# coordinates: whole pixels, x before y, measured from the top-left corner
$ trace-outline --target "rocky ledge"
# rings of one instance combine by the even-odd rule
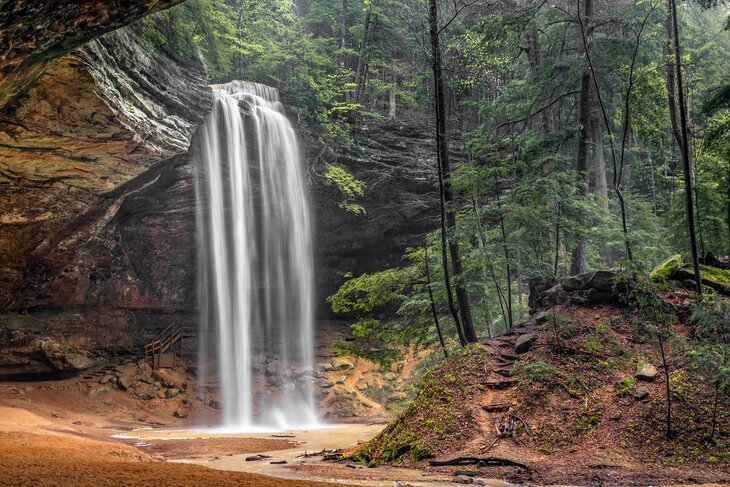
[[[62,3],[33,0],[7,0],[0,3],[0,57],[0,109],[13,98],[23,92],[41,76],[52,61],[103,34],[126,25],[144,16],[182,2],[182,0],[126,0],[122,2],[115,0],[79,0]]]

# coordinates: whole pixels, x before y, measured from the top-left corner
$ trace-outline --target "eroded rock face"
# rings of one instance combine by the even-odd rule
[[[354,215],[337,206],[342,197],[335,188],[316,182],[313,188],[316,232],[315,249],[317,288],[320,295],[320,314],[325,315],[331,313],[324,299],[335,292],[343,281],[345,273],[351,272],[356,275],[402,265],[402,256],[406,248],[423,244],[425,234],[437,227],[439,214],[434,140],[429,126],[414,122],[403,123],[372,124],[358,130],[358,147],[337,156],[336,164],[341,165],[366,184],[365,195],[357,201],[365,210],[365,215]],[[316,157],[314,146],[308,152],[310,160]]]
[[[182,0],[126,0],[122,2],[115,0],[78,0],[62,3],[34,0],[7,0],[0,3],[0,88],[0,108],[34,82],[41,76],[52,61],[93,39],[103,34],[128,24],[139,18],[182,2]]]
[[[4,350],[2,364],[32,368],[50,360],[39,347],[30,344],[31,336],[58,339],[69,335],[87,337],[80,349],[103,353],[137,353],[139,345],[172,322],[192,320],[195,313],[195,199],[188,150],[193,133],[211,108],[211,95],[202,63],[186,61],[164,51],[149,55],[140,39],[128,28],[109,34],[61,59],[25,94],[0,113],[0,309],[0,349]],[[11,349],[19,353],[14,358],[5,352]]]
[[[173,53],[158,52],[155,56],[147,52],[143,41],[130,29],[123,29],[107,35],[62,58],[21,97],[0,112],[0,182],[80,189],[98,195],[111,190],[139,175],[155,163],[187,151],[193,133],[208,111],[212,101],[203,66],[199,61],[178,59]]]

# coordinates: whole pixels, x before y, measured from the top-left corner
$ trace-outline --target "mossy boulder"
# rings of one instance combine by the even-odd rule
[[[723,295],[730,296],[730,270],[722,269],[706,265],[700,265],[701,276],[703,285],[706,286]],[[694,270],[691,266],[684,266],[675,273],[675,278],[682,280],[686,279],[694,281],[695,277]]]
[[[637,380],[644,381],[654,381],[657,376],[658,372],[655,366],[652,365],[652,364],[641,361],[637,363],[636,372],[634,376]]]
[[[685,281],[693,282],[695,278],[694,270],[692,265],[684,263],[681,255],[677,254],[667,259],[652,270],[649,275],[649,279],[654,282],[666,282],[670,280]],[[724,269],[708,265],[700,265],[702,281],[704,285],[724,295],[730,295],[730,269]]]
[[[649,275],[649,279],[654,282],[666,282],[682,267],[683,263],[682,256],[678,254],[672,256],[660,264],[651,271]]]

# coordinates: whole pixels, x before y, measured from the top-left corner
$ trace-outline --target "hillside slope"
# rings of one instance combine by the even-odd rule
[[[626,306],[611,298],[610,303],[578,304],[574,300],[547,308],[508,334],[462,350],[438,366],[425,378],[419,394],[410,407],[382,433],[355,453],[355,458],[372,463],[418,464],[431,470],[463,472],[521,482],[529,481],[547,484],[626,485],[730,482],[730,405],[725,397],[719,401],[714,439],[710,442],[714,392],[689,358],[688,346],[680,346],[692,332],[690,321],[691,294],[682,290],[662,291],[659,297],[675,310],[673,322],[666,324],[665,335],[676,337],[663,342],[668,360],[668,378],[672,401],[672,439],[666,437],[666,381],[656,334],[636,306]],[[496,465],[502,460],[462,463],[469,466],[433,466],[433,460],[450,460],[460,457],[496,457],[526,464],[529,468]]]

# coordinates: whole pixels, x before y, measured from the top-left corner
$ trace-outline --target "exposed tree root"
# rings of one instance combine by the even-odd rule
[[[516,466],[529,470],[531,469],[527,464],[509,459],[498,457],[478,457],[464,456],[446,460],[433,460],[429,461],[429,465],[434,466],[472,465],[477,464],[481,466]]]

